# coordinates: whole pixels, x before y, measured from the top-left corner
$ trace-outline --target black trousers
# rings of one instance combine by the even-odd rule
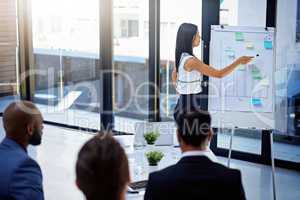
[[[198,111],[203,111],[203,106],[205,95],[202,94],[204,93],[200,93],[196,94],[181,94],[178,100],[174,110],[174,119],[176,120],[179,115],[185,112]]]

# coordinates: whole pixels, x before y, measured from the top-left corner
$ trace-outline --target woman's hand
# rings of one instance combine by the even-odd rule
[[[239,58],[238,57],[237,62],[239,64],[247,64],[252,61],[253,57],[249,56],[243,56]]]

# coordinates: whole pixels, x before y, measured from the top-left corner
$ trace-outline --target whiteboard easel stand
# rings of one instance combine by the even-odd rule
[[[270,141],[271,155],[271,159],[272,175],[272,180],[273,192],[273,196],[274,200],[276,200],[276,187],[275,172],[275,161],[273,148],[274,144],[273,139],[273,131],[270,131]]]
[[[233,128],[231,129],[230,142],[229,146],[228,159],[227,164],[228,168],[230,168],[230,164],[232,151],[232,147],[233,139],[235,131],[235,128]]]
[[[276,200],[276,188],[275,171],[275,165],[274,148],[273,150],[274,145],[273,136],[273,132],[272,130],[268,130],[268,132],[270,135],[270,147],[271,159],[272,177],[272,185],[273,195],[273,199]],[[232,147],[233,139],[235,131],[236,128],[232,128],[231,131],[230,141],[229,148],[228,157],[227,166],[230,167],[231,156],[232,152]]]

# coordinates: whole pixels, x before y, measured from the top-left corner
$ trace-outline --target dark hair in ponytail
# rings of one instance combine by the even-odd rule
[[[175,58],[176,70],[178,71],[180,60],[182,53],[187,53],[191,55],[193,55],[193,47],[192,45],[194,37],[197,33],[198,32],[198,28],[196,25],[189,23],[184,23],[180,25],[180,26],[177,33],[176,45]]]

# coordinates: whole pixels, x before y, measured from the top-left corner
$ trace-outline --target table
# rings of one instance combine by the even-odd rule
[[[146,146],[147,147],[134,148],[134,150],[130,152],[127,151],[127,156],[128,156],[131,179],[133,182],[138,181],[147,180],[149,175],[148,162],[145,155],[146,152],[151,150],[155,150],[163,152],[164,156],[163,158],[158,165],[159,169],[162,169],[176,163],[180,160],[181,156],[181,152],[179,147],[167,146],[159,146],[151,147],[150,149]],[[126,199],[131,200],[142,200],[144,196],[144,191],[140,191],[140,193],[138,194],[127,194],[127,195]]]
[[[169,166],[174,164],[179,161],[181,154],[180,148],[179,147],[167,146],[155,146],[150,149],[146,147],[140,148],[135,148],[133,152],[127,153],[128,157],[130,170],[131,178],[133,182],[138,181],[144,180],[148,179],[149,171],[148,166],[148,162],[145,155],[146,152],[151,150],[155,150],[163,152],[164,156],[163,158],[158,165],[159,169],[162,169]]]

